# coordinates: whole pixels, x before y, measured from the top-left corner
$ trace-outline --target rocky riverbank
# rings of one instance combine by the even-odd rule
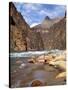
[[[62,81],[62,80],[66,81],[66,52],[64,50],[63,54],[57,55],[53,54],[43,55],[37,57],[33,57],[29,60],[28,61],[29,63],[38,64],[45,64],[43,65],[49,64],[47,65],[52,66],[60,72],[56,75],[55,80],[58,81]],[[50,70],[54,68],[49,67],[47,67],[51,69]]]
[[[15,69],[12,69],[11,76],[11,87],[25,87],[29,86],[27,87],[32,86],[32,87],[37,86],[42,86],[57,85],[62,85],[66,84],[66,51],[55,51],[55,53],[53,52],[49,52],[46,54],[37,55],[33,55],[30,57],[23,57],[19,58],[21,57],[15,58],[13,61],[12,59],[13,63],[11,66],[11,68],[13,68]],[[12,58],[13,60],[13,57]]]
[[[40,63],[43,64],[47,64],[52,65],[56,68],[61,68],[59,69],[65,70],[66,68],[66,53],[67,52],[63,51],[64,52],[58,55],[54,54],[51,53],[46,55],[44,54],[45,55],[33,56],[29,59],[28,58],[28,63],[32,63],[36,64]]]

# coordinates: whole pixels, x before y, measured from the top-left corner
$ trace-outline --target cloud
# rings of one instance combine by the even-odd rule
[[[31,25],[36,23],[40,23],[46,16],[49,16],[51,18],[55,18],[61,16],[59,17],[64,16],[66,8],[64,5],[55,5],[43,4],[29,3],[14,3],[18,11],[21,12],[21,13],[25,19],[28,24]]]
[[[37,10],[37,8],[35,4],[24,4],[23,7],[24,8],[27,10],[27,9],[32,10]]]
[[[53,13],[52,18],[55,17],[64,16],[65,14],[66,7],[61,5],[60,6],[56,6],[54,9],[54,11],[52,11],[52,15]]]
[[[63,16],[65,13],[66,7],[64,6],[56,6],[52,9],[54,10],[48,9],[46,8],[40,11],[39,14],[42,15],[48,16],[52,18],[58,17],[59,16]]]
[[[30,25],[30,27],[33,27],[41,23],[32,23],[34,24]]]

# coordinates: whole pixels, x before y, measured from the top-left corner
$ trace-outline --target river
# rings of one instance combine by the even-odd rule
[[[59,70],[54,67],[49,65],[50,64],[43,64],[37,63],[39,64],[28,63],[28,61],[31,57],[35,56],[36,58],[36,56],[45,55],[51,54],[58,55],[64,54],[64,50],[59,50],[55,49],[57,50],[53,50],[47,51],[48,50],[44,51],[36,51],[22,52],[18,52],[10,53],[10,80],[11,86],[12,88],[19,87],[28,87],[32,86],[32,82],[37,80],[41,82],[42,83],[41,86],[45,86],[58,85],[64,85],[66,82],[62,79],[55,80],[57,79],[55,79],[56,75],[57,75],[61,72]]]

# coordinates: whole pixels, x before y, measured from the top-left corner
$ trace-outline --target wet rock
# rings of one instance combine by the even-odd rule
[[[56,68],[64,70],[66,70],[66,65],[65,61],[52,61],[48,63],[54,66],[56,66]]]
[[[54,61],[63,60],[64,62],[65,58],[65,55],[58,55],[60,56],[56,56],[56,59],[55,57]]]
[[[44,55],[40,55],[37,59],[38,60],[44,59]]]
[[[38,63],[44,63],[45,62],[44,57],[44,55],[42,55],[38,57],[37,60]]]
[[[66,72],[62,72],[58,74],[55,78],[56,82],[60,83],[61,84],[66,84]]]
[[[16,64],[22,64],[22,61],[20,60],[16,60]]]
[[[56,79],[60,78],[58,79],[62,78],[65,78],[66,76],[66,72],[63,72],[59,73],[56,77]]]
[[[31,61],[27,61],[30,63],[34,63],[34,61],[30,60]]]
[[[41,64],[45,62],[42,58],[41,60],[38,61],[38,63],[42,63]]]
[[[43,86],[44,85],[41,81],[37,80],[36,80],[34,81],[33,81],[31,85],[32,87],[35,86]]]
[[[30,59],[29,58],[28,63],[33,63],[34,65],[35,61],[34,59]]]
[[[45,62],[48,63],[53,60],[54,60],[55,56],[51,55],[47,55],[47,57],[45,54]]]
[[[48,61],[49,65],[52,65],[56,68],[60,70],[66,70],[66,64],[65,59],[65,55],[61,55],[57,56],[53,59]]]
[[[21,68],[26,66],[27,65],[23,63],[18,67]]]

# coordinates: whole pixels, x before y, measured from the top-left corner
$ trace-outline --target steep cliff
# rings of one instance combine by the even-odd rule
[[[10,51],[20,51],[35,50],[43,50],[43,46],[42,42],[43,44],[42,39],[39,33],[35,32],[34,32],[31,30],[30,29],[29,25],[26,23],[22,15],[20,15],[22,14],[18,12],[16,8],[12,2],[10,2],[9,5],[9,22],[10,32],[9,30],[10,36]]]
[[[44,50],[44,46],[40,32],[37,32],[32,30],[28,32],[27,42],[27,46],[28,50],[32,50],[30,51],[34,50],[32,51],[40,50],[38,51],[43,50]]]
[[[51,40],[53,40],[52,45],[53,48],[64,49],[66,49],[66,17],[65,17],[57,23],[52,27],[50,28],[51,32],[51,38],[50,36]]]
[[[62,49],[60,50],[66,49],[66,17],[64,17],[64,18],[60,20],[60,21],[56,23],[51,27],[48,29],[43,29],[45,30],[41,29],[41,31],[40,31],[43,42],[44,46],[44,49]]]
[[[10,51],[26,51],[27,49],[27,45],[26,38],[29,27],[27,23],[25,21],[22,15],[19,13],[18,12],[13,3],[11,1],[9,4],[9,21],[10,25],[9,23],[10,29]]]

